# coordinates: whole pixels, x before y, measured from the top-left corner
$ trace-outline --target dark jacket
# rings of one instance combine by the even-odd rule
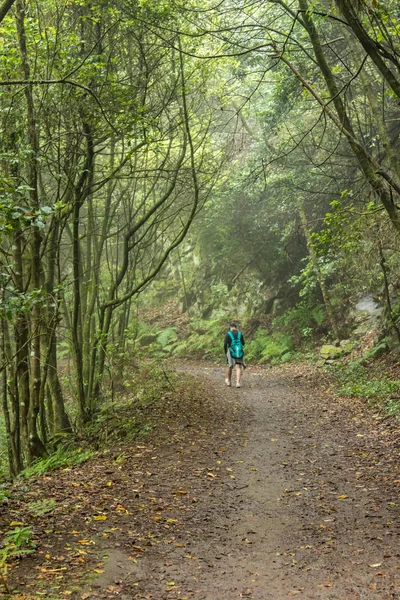
[[[228,332],[227,331],[224,341],[224,350],[225,354],[226,354],[231,344],[231,338]],[[235,339],[236,337],[237,339],[238,331],[238,330],[234,330],[229,332],[232,333]],[[240,332],[241,334],[241,338],[242,346],[246,345],[245,344],[244,338],[242,332]]]

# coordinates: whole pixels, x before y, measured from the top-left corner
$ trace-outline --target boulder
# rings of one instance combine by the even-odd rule
[[[149,346],[157,341],[157,335],[155,334],[146,334],[148,335],[143,335],[137,340],[140,345],[140,346],[145,347]]]
[[[343,349],[330,344],[326,344],[321,347],[320,352],[321,357],[326,360],[339,358],[343,352]]]

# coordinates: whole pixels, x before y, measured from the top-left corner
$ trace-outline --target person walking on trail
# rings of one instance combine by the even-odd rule
[[[243,347],[245,343],[242,332],[238,330],[237,322],[231,322],[229,325],[229,331],[226,333],[224,341],[224,349],[228,364],[225,382],[227,386],[231,386],[232,373],[234,368],[236,372],[236,387],[241,388],[241,380],[243,369],[245,367]]]

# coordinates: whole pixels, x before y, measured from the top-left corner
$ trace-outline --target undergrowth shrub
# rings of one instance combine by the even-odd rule
[[[155,358],[165,358],[169,356],[178,357],[189,357],[203,359],[219,360],[223,359],[223,342],[227,329],[227,318],[226,316],[208,320],[194,318],[189,325],[190,329],[189,334],[185,339],[179,339],[177,328],[171,327],[160,330],[152,326],[138,325],[137,347],[139,356],[145,356]],[[276,331],[272,333],[261,326],[251,337],[246,335],[246,322],[241,328],[244,332],[246,342],[245,347],[245,357],[250,361],[264,363],[277,364],[291,360],[294,355],[294,345],[292,336],[286,331]],[[319,323],[324,317],[320,307],[316,308],[312,318]],[[289,319],[295,318],[296,312]],[[281,326],[286,324],[281,320]]]
[[[291,337],[287,334],[282,332],[270,333],[266,329],[259,328],[254,338],[246,344],[245,349],[246,350],[245,355],[248,360],[253,360],[258,362],[276,364],[288,361],[293,357],[293,343]]]
[[[334,371],[338,382],[337,394],[344,396],[363,399],[370,405],[381,410],[390,415],[400,415],[400,380],[391,380],[388,376],[371,373],[371,368],[364,365],[359,360],[342,367],[336,366]]]
[[[316,328],[320,328],[323,324],[326,318],[326,310],[323,304],[312,306],[307,302],[303,300],[294,307],[285,312],[282,316],[277,317],[273,322],[273,326],[290,334],[297,344],[301,344],[305,341],[313,336]]]
[[[79,464],[88,460],[94,456],[94,451],[87,449],[66,447],[62,446],[59,446],[54,453],[47,457],[36,460],[22,472],[23,476],[28,477],[36,475],[42,475],[49,471],[55,470],[60,468],[64,468]]]
[[[191,329],[190,335],[185,340],[176,342],[171,349],[174,356],[191,356],[201,358],[217,359],[223,355],[223,345],[224,335],[227,330],[227,326],[226,317],[206,321],[208,320],[194,319],[190,325]]]
[[[170,393],[174,393],[179,376],[177,373],[167,370],[161,361],[149,361],[121,381],[121,391],[116,394],[109,393],[90,423],[86,426],[84,434],[89,444],[95,444],[98,449],[106,447],[114,442],[125,441],[130,441],[144,437],[152,431],[156,425],[156,419],[155,414],[157,405],[161,405]]]
[[[0,577],[1,575],[3,585],[7,594],[7,598],[11,598],[11,592],[7,582],[7,575],[9,563],[27,554],[34,552],[36,548],[36,544],[33,540],[33,531],[31,527],[26,527],[14,526],[13,528],[6,531],[4,533],[2,545],[0,549]]]
[[[145,356],[160,357],[166,356],[171,353],[178,340],[177,327],[160,328],[159,326],[150,325],[142,321],[136,321],[134,326],[131,327],[131,332],[130,345],[134,347],[135,356],[141,357]]]
[[[40,517],[47,513],[52,512],[56,504],[55,499],[51,498],[52,499],[44,499],[37,501],[33,501],[28,504],[26,508],[27,508],[27,512],[35,517]]]
[[[168,328],[163,330],[158,334],[156,341],[162,348],[167,348],[171,347],[172,344],[177,341],[178,337],[178,335],[176,329],[177,328],[171,327]]]
[[[106,448],[117,442],[139,439],[151,432],[156,424],[158,412],[153,408],[160,404],[171,394],[176,394],[176,387],[179,375],[173,372],[167,371],[163,364],[148,361],[142,368],[137,369],[126,378],[118,383],[120,391],[116,394],[110,391],[106,393],[96,412],[89,423],[75,435],[65,435],[53,453],[36,461],[23,471],[21,475],[26,477],[42,475],[49,471],[69,467],[86,461],[94,457],[97,450]],[[36,507],[37,510],[46,510],[46,505]]]

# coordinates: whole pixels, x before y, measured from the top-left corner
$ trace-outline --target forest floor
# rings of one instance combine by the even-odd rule
[[[10,520],[33,526],[37,550],[9,569],[8,583],[12,598],[27,600],[69,598],[74,599],[231,600],[250,597],[254,600],[278,600],[293,596],[311,599],[400,599],[400,541],[399,498],[400,431],[398,422],[378,416],[359,401],[334,397],[323,371],[310,367],[289,366],[273,369],[247,369],[241,389],[225,387],[223,368],[188,363],[177,367],[187,382],[187,393],[173,393],[164,402],[155,431],[139,442],[114,449],[74,468],[54,472],[35,480],[21,480],[1,514],[2,529],[10,528]],[[52,511],[33,518],[23,512],[28,502],[54,498],[57,504]]]

